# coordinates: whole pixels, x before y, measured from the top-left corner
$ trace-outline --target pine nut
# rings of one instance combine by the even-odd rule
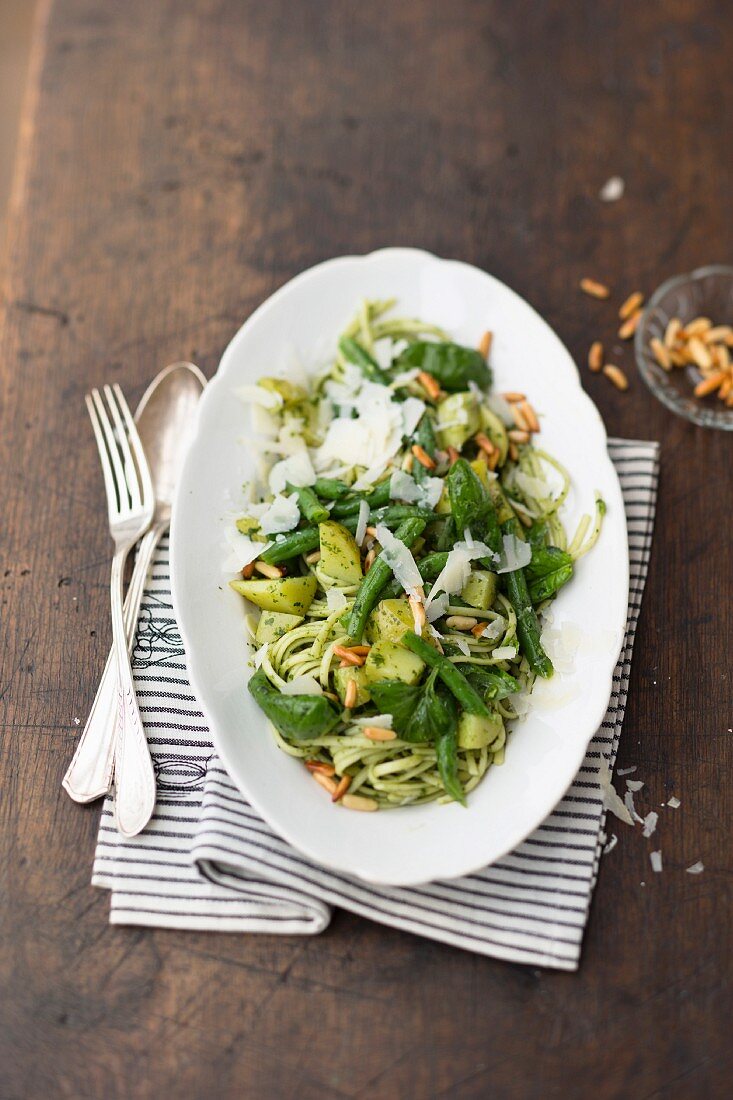
[[[509,391],[500,395],[510,404],[526,400],[526,396],[525,394],[513,391]]]
[[[519,404],[518,408],[519,408],[527,423],[530,432],[539,433],[540,431],[540,423],[532,406],[525,400]]]
[[[320,550],[315,550],[305,556],[306,563],[310,565],[315,564],[320,560],[321,554]]]
[[[722,385],[727,377],[726,372],[721,370],[711,374],[696,385],[694,389],[694,395],[697,397],[703,397],[708,395],[719,389]]]
[[[309,771],[322,774],[328,777],[335,775],[335,769],[332,764],[324,763],[319,761],[307,760],[304,762]]]
[[[497,449],[484,433],[479,432],[475,434],[474,439],[479,448],[490,457],[494,455],[497,451]]]
[[[598,372],[602,369],[604,351],[603,344],[599,341],[594,341],[589,349],[588,358],[588,365],[591,371]]]
[[[251,562],[242,568],[241,572],[243,579],[249,579],[252,577],[255,567],[255,562]]]
[[[478,346],[478,350],[485,360],[488,358],[491,348],[493,337],[493,333],[487,330],[482,336]]]
[[[358,655],[363,656],[367,656],[370,651],[371,646],[367,645],[356,645],[348,647],[350,651]]]
[[[397,739],[397,735],[393,730],[380,727],[364,727],[362,732],[364,736],[373,741],[389,741]]]
[[[341,799],[341,805],[348,809],[365,812],[372,812],[378,810],[378,803],[373,799],[367,797],[356,795],[345,794]]]
[[[509,439],[518,444],[525,444],[529,442],[531,437],[528,432],[517,429],[510,429],[507,434]]]
[[[522,402],[511,405],[511,410],[515,426],[521,430],[528,431],[530,430],[530,426],[524,414],[523,408],[526,402],[522,400]]]
[[[445,620],[447,626],[458,630],[471,630],[478,625],[478,621],[473,617],[458,615],[450,615]]]
[[[614,365],[610,364],[606,364],[603,368],[603,373],[613,384],[619,390],[624,391],[628,389],[629,383],[625,374],[621,369]]]
[[[360,666],[364,664],[364,659],[361,655],[354,653],[349,649],[340,645],[338,645],[333,647],[333,654],[349,664],[355,666]]]
[[[644,300],[644,295],[638,291],[632,293],[624,302],[620,308],[618,315],[620,320],[626,320],[640,308]]]
[[[278,579],[283,576],[283,572],[281,569],[274,565],[260,561],[256,561],[254,565],[255,569],[265,577],[269,579]]]
[[[332,801],[335,802],[339,801],[346,792],[351,784],[353,778],[349,775],[343,775],[341,778],[332,796]]]
[[[672,348],[681,333],[682,327],[682,321],[678,318],[672,318],[669,322],[666,328],[664,338],[664,343],[667,348]]]
[[[315,781],[326,790],[329,794],[333,795],[337,788],[336,782],[331,778],[319,772],[315,771],[311,773]]]
[[[366,555],[364,561],[364,572],[367,573],[373,564],[376,557],[376,551],[372,548]]]
[[[432,400],[436,400],[440,395],[441,391],[440,386],[434,376],[424,371],[420,371],[417,376],[417,379],[423,387],[428,395]]]
[[[660,339],[656,337],[652,337],[650,341],[650,347],[656,361],[663,369],[667,371],[671,370],[672,362],[668,348],[664,345]]]
[[[703,316],[699,316],[684,326],[683,335],[688,339],[694,336],[699,336],[704,332],[708,330],[712,327],[712,323],[711,319]]]
[[[586,294],[595,298],[603,300],[608,298],[610,294],[609,287],[593,279],[585,277],[580,280],[580,289]]]
[[[718,396],[720,400],[726,400],[730,394],[733,387],[733,377],[729,374],[728,374],[721,385],[718,392]]]
[[[712,357],[708,348],[699,337],[693,336],[688,342],[687,348],[695,364],[702,369],[710,369],[712,366]]]
[[[707,344],[719,342],[733,337],[733,327],[726,325],[719,325],[708,329],[701,334],[702,340]]]
[[[643,310],[637,310],[621,325],[618,331],[619,338],[625,340],[630,339],[634,334],[637,328],[643,314]]]
[[[435,469],[436,463],[418,443],[412,446],[411,450],[415,458],[427,469]]]
[[[344,696],[344,707],[347,709],[353,709],[357,701],[358,693],[358,686],[355,680],[351,678],[347,685]]]
[[[508,453],[509,457],[513,462],[517,462],[519,457],[518,446],[513,442],[509,442]]]

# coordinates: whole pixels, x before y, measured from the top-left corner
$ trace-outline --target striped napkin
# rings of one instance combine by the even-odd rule
[[[214,754],[209,731],[187,679],[185,656],[172,608],[167,540],[162,541],[144,596],[133,657],[136,688],[157,775],[157,805],[149,827],[140,836],[128,841],[115,831],[110,800],[103,806],[92,884],[111,890],[111,923],[214,931],[313,934],[327,928],[332,906],[340,906],[380,922],[476,952],[517,962],[570,970],[577,968],[603,842],[604,809],[598,774],[602,754],[613,768],[624,713],[634,637],[649,559],[657,489],[659,445],[655,443],[611,440],[608,449],[620,477],[628,519],[631,578],[626,640],[615,672],[609,708],[573,785],[548,819],[512,853],[477,874],[416,888],[375,887],[312,863],[279,838],[245,801]]]

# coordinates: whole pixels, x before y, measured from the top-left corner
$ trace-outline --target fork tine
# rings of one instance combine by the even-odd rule
[[[131,503],[131,507],[136,508],[141,505],[141,494],[139,478],[129,445],[128,435],[119,410],[112,387],[104,385],[104,394],[112,416],[122,457],[125,479]]]
[[[118,490],[118,511],[121,512],[130,508],[130,497],[122,463],[112,427],[99,391],[94,388],[92,395],[112,467]]]
[[[85,395],[85,401],[92,425],[101,463],[108,505],[108,510],[111,516],[119,511],[119,494],[99,418],[93,398],[97,391],[93,389],[92,394]]]
[[[145,503],[152,501],[154,493],[148,462],[144,452],[137,428],[122,390],[118,383],[114,383],[112,388],[116,396],[118,405],[124,419],[130,446],[132,450],[139,475],[143,501]]]

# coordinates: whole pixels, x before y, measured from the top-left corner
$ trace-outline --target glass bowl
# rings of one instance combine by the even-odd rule
[[[666,371],[656,362],[650,347],[653,336],[663,340],[668,321],[677,316],[686,324],[698,316],[710,317],[714,325],[733,324],[733,266],[715,265],[697,269],[690,273],[671,278],[656,290],[649,301],[635,336],[635,352],[639,372],[654,395],[676,414],[700,426],[733,431],[733,411],[714,395],[702,398],[694,397],[693,388],[703,377],[693,365]]]

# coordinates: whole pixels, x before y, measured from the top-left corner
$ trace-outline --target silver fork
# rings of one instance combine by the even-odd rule
[[[140,832],[150,820],[155,805],[155,781],[153,768],[134,690],[123,611],[123,570],[128,553],[151,524],[154,506],[154,494],[149,469],[135,425],[120,386],[104,386],[104,399],[96,388],[85,398],[101,460],[107,497],[110,532],[115,544],[111,573],[111,601],[113,640],[118,674],[118,730],[115,754],[115,821],[120,834],[130,837]]]

